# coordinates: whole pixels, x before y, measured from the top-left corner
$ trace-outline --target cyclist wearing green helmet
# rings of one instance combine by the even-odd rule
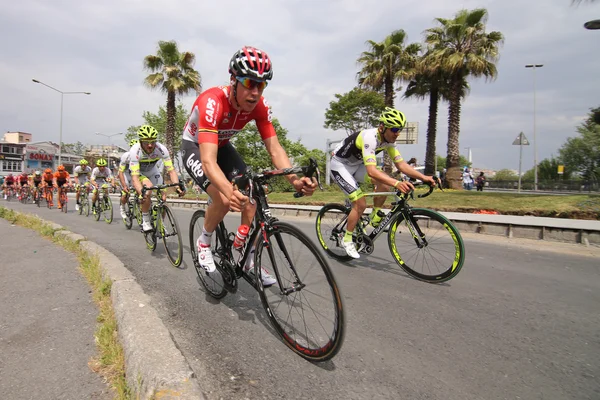
[[[331,164],[331,175],[333,179],[347,195],[352,204],[352,210],[349,215],[343,246],[348,256],[356,259],[360,257],[355,245],[352,240],[352,234],[360,217],[366,208],[366,200],[359,186],[359,182],[375,183],[375,192],[387,192],[392,187],[404,193],[414,188],[411,183],[397,180],[391,177],[377,167],[376,154],[382,151],[386,150],[398,170],[411,177],[435,185],[434,179],[420,173],[405,162],[396,147],[395,142],[401,131],[406,125],[406,119],[403,113],[387,106],[379,117],[380,125],[376,128],[366,129],[349,136],[340,143],[332,153]],[[373,211],[370,216],[372,226],[377,227],[381,219],[380,212],[387,196],[375,196],[373,203]]]
[[[132,183],[138,194],[141,196],[143,187],[149,188],[163,184],[162,169],[158,167],[161,161],[169,175],[170,181],[175,184],[180,183],[176,190],[181,197],[185,192],[185,187],[179,181],[177,173],[173,166],[172,160],[166,147],[157,141],[158,135],[158,131],[153,127],[149,125],[144,125],[139,128],[138,133],[139,143],[135,144],[130,150],[130,161],[129,165]],[[151,192],[147,192],[142,202],[142,228],[145,232],[153,230],[149,213],[151,205]],[[166,199],[166,192],[163,192],[163,199]]]
[[[76,182],[76,211],[78,211],[80,206],[80,195],[81,187],[90,180],[91,172],[92,174],[92,169],[90,168],[86,159],[81,159],[78,166],[74,168],[73,174]]]
[[[129,168],[130,160],[130,151],[127,151],[121,155],[119,167],[118,177],[121,184],[121,188],[120,213],[122,218],[125,219],[127,218],[127,210],[126,206],[129,196],[129,191],[128,189],[131,184],[131,176]],[[132,147],[140,141],[136,138],[134,138],[129,141],[130,150]]]
[[[90,182],[94,187],[92,195],[92,204],[95,205],[97,200],[98,194],[98,190],[102,184],[109,184],[113,182],[113,176],[106,159],[101,158],[96,160],[96,167],[92,171]],[[92,208],[94,214],[97,212],[94,205]]]

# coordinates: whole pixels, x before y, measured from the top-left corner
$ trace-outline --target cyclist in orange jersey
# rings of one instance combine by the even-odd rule
[[[61,191],[67,190],[65,189],[69,187],[70,176],[63,165],[59,165],[56,172],[54,174],[54,179],[53,183],[55,188],[58,188],[58,194],[60,200]],[[63,208],[59,200],[58,205],[58,209]]]

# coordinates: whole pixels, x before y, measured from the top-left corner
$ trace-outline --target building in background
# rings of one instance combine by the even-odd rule
[[[5,176],[11,173],[14,175],[19,174],[24,171],[24,157],[26,144],[22,143],[14,143],[3,140],[0,140],[0,175]]]
[[[32,136],[34,136],[30,133],[20,132],[8,132],[4,134],[3,139],[6,142],[17,144],[28,143],[32,141]]]
[[[58,151],[58,144],[50,141],[45,141],[41,142],[35,142],[27,144],[25,157],[26,163],[25,167],[27,172],[30,172],[38,169],[42,170],[46,168],[57,169],[59,156]],[[69,173],[72,174],[74,169],[84,157],[76,154],[73,154],[62,151],[61,156],[61,162]]]

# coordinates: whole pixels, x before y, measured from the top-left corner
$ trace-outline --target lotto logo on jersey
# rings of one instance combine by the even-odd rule
[[[190,154],[190,155],[186,161],[186,164],[188,168],[193,174],[195,177],[199,177],[203,176],[203,172],[202,165],[200,161],[201,160],[194,159],[194,154]]]
[[[206,121],[214,127],[216,125],[215,112],[215,108],[216,102],[214,99],[210,98],[207,100],[206,107],[206,113],[205,117]]]
[[[198,126],[193,122],[189,124],[188,131],[192,136],[195,136],[197,131],[198,131]]]

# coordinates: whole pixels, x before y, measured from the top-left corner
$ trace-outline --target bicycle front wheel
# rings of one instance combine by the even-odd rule
[[[255,255],[255,274],[262,303],[275,329],[288,347],[307,360],[319,362],[329,360],[340,350],[344,337],[344,314],[341,296],[335,280],[326,260],[316,246],[307,236],[294,226],[285,222],[275,221],[267,233],[267,242],[259,239]],[[278,281],[275,285],[265,288],[260,277],[261,267],[273,274]]]
[[[159,215],[160,220],[157,224],[157,226],[160,231],[168,258],[174,267],[179,267],[181,264],[183,256],[183,251],[181,235],[178,223],[174,215],[168,206],[164,205],[162,211]]]
[[[205,210],[196,210],[190,221],[189,232],[189,239],[190,251],[195,268],[199,279],[209,295],[216,299],[221,299],[227,294],[221,274],[218,270],[211,273],[208,272],[201,267],[198,260],[197,240],[202,233],[205,215]],[[212,234],[211,243],[211,247],[213,250],[213,257],[216,264],[222,262],[219,255],[221,253],[214,250],[219,250],[223,245],[220,241],[219,236],[216,232]]]
[[[348,256],[345,250],[342,246],[347,224],[347,220],[348,212],[346,207],[341,204],[327,204],[320,209],[316,218],[316,231],[319,242],[323,249],[332,257],[340,261],[348,261],[353,258]]]
[[[432,210],[415,208],[411,210],[413,217],[407,221],[401,213],[392,223],[388,235],[388,242],[390,250],[397,264],[407,273],[414,278],[431,283],[440,283],[450,280],[460,272],[465,259],[465,250],[463,241],[459,231],[450,221],[440,214]],[[422,239],[419,234],[419,229],[424,234]]]

